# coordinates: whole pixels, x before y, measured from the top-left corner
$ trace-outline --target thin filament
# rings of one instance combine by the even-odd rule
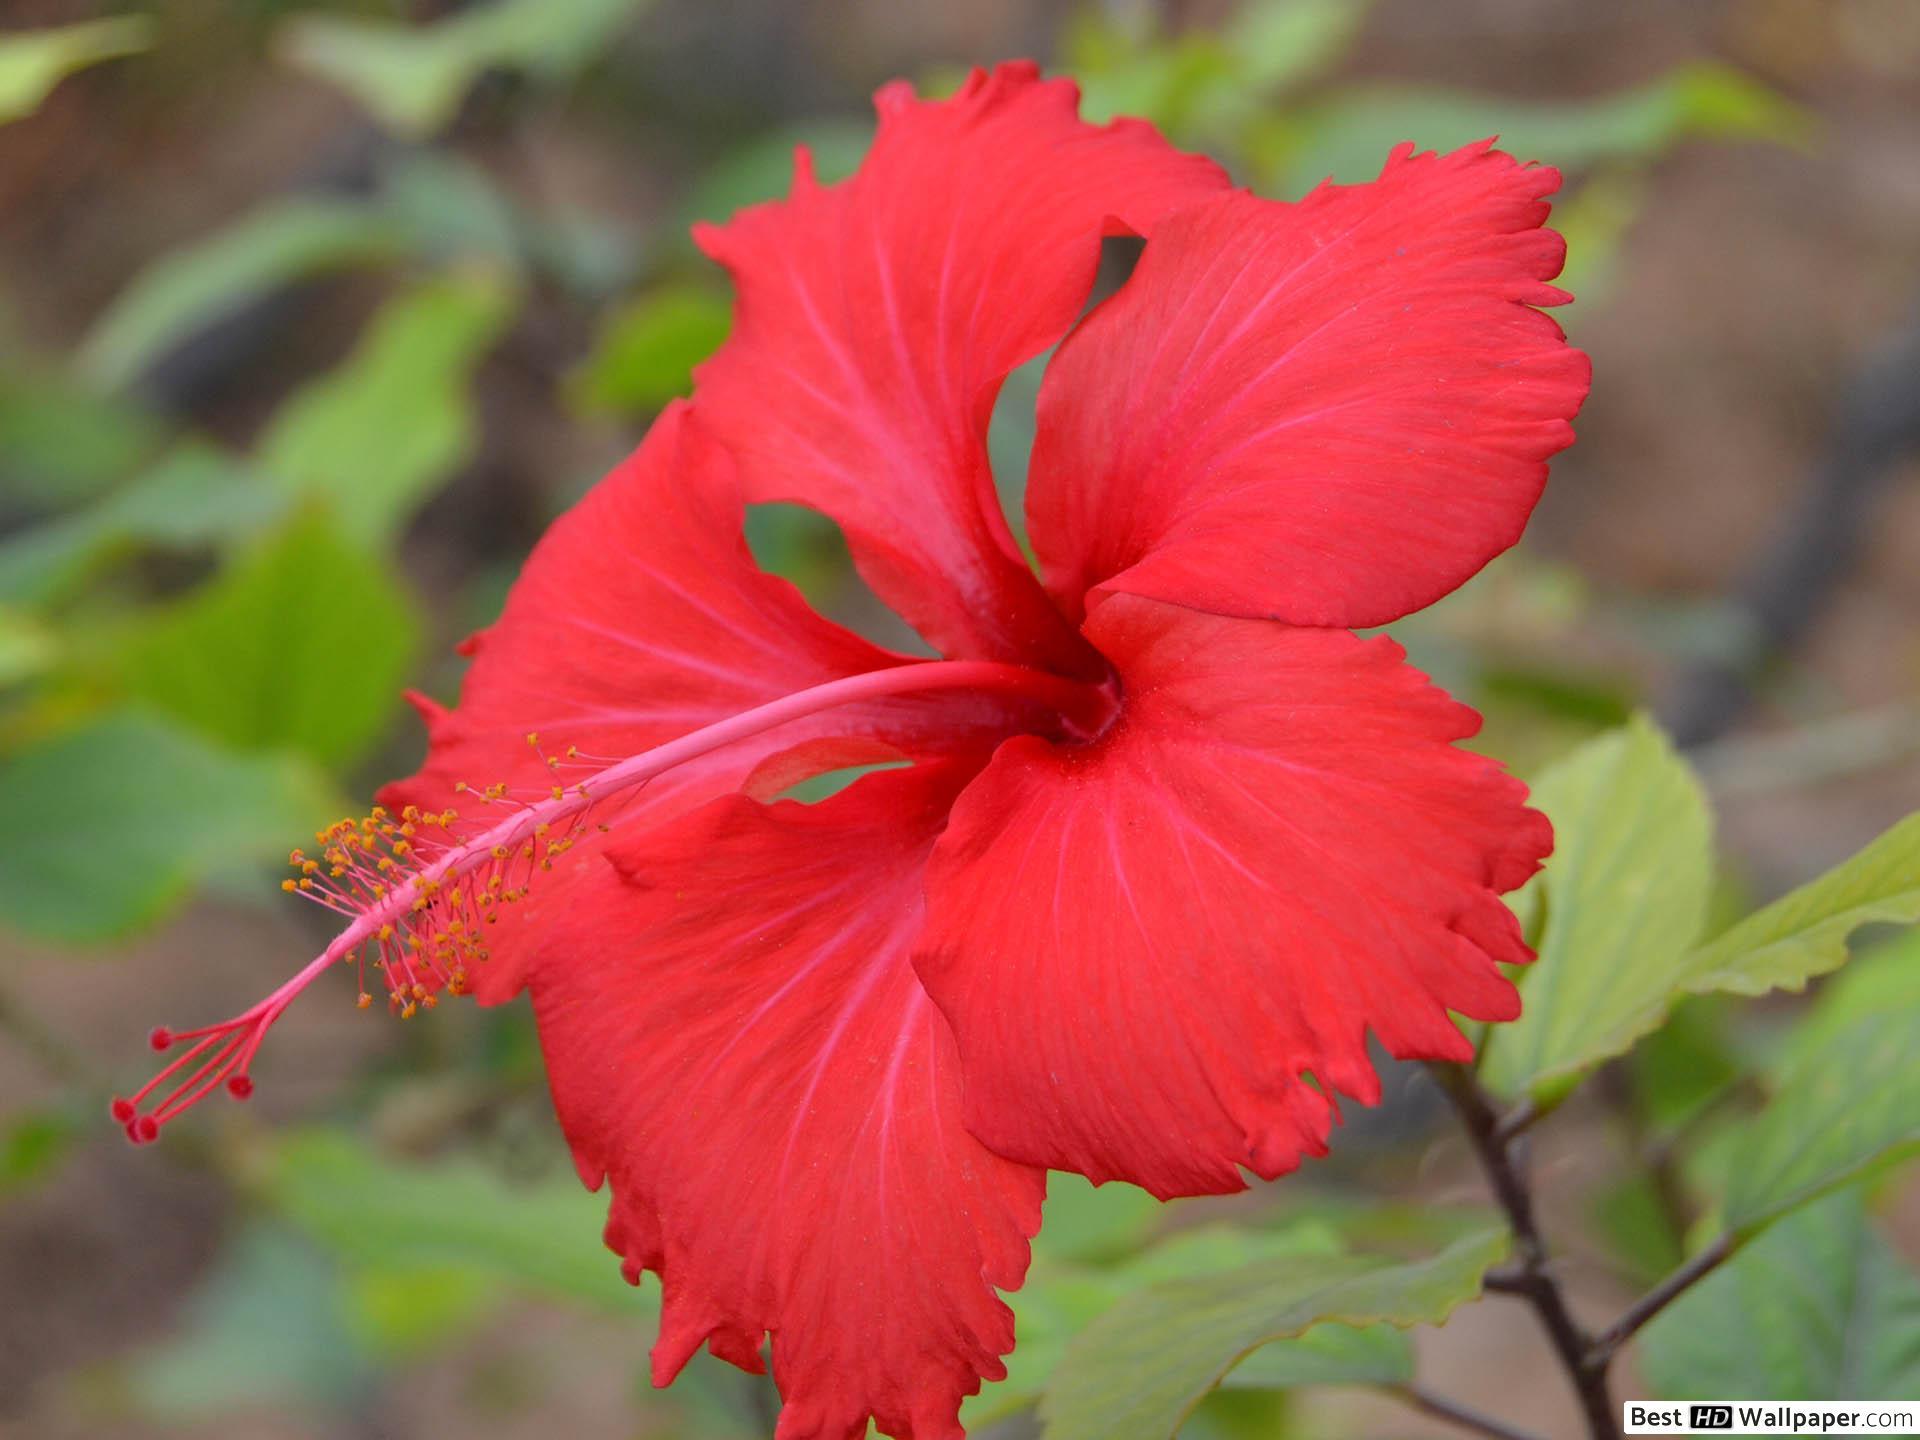
[[[894,694],[964,689],[1028,699],[1055,711],[1069,736],[1092,736],[1111,718],[1112,697],[1099,688],[1024,667],[988,661],[923,661],[827,682],[754,707],[637,754],[597,767],[573,750],[565,763],[591,770],[590,778],[553,787],[535,801],[515,801],[507,817],[478,834],[441,843],[424,832],[452,824],[455,814],[389,816],[379,809],[357,825],[345,820],[320,836],[327,848],[319,860],[292,852],[301,877],[285,885],[349,919],[321,952],[258,1003],[227,1021],[183,1032],[157,1028],[149,1038],[156,1052],[193,1042],[134,1095],[113,1100],[112,1115],[136,1144],[154,1140],[161,1127],[220,1088],[242,1100],[252,1093],[250,1067],[268,1030],[298,995],[330,966],[374,953],[389,982],[388,1004],[404,1018],[435,1004],[438,992],[464,993],[467,960],[487,958],[479,933],[498,905],[516,900],[537,870],[547,869],[570,848],[582,823],[659,775],[713,751],[822,711]],[[505,786],[473,792],[484,803],[501,803]],[[552,770],[560,769],[531,734],[527,740]],[[359,1003],[371,1003],[363,979]]]

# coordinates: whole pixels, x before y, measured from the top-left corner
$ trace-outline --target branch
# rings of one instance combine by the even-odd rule
[[[1470,1072],[1459,1065],[1433,1064],[1428,1067],[1456,1109],[1497,1200],[1505,1212],[1516,1241],[1519,1269],[1511,1277],[1512,1289],[1531,1303],[1573,1388],[1592,1440],[1618,1440],[1619,1431],[1604,1358],[1595,1358],[1591,1340],[1574,1321],[1556,1277],[1551,1273],[1549,1252],[1535,1217],[1531,1192],[1500,1135],[1501,1121],[1492,1101]]]
[[[1495,1440],[1540,1440],[1530,1432],[1519,1429],[1413,1384],[1385,1387],[1386,1392],[1424,1413],[1447,1421]]]
[[[1602,1334],[1593,1341],[1589,1351],[1591,1361],[1602,1366],[1606,1365],[1624,1344],[1665,1307],[1731,1257],[1738,1247],[1732,1234],[1722,1234],[1713,1243],[1680,1266],[1634,1304]]]

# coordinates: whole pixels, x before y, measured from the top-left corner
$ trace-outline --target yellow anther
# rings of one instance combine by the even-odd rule
[[[528,732],[525,737],[527,744],[531,747],[536,747],[539,743],[539,737],[537,732]]]
[[[356,1001],[357,1008],[364,1009],[369,1008],[372,1002],[372,996],[368,993],[363,991],[358,994]]]
[[[421,1003],[425,1009],[431,1010],[437,1007],[437,997],[429,994],[422,999]]]
[[[292,893],[298,890],[299,886],[295,880],[291,879],[284,879],[281,884],[281,889],[286,892]]]
[[[303,875],[311,875],[317,873],[320,867],[317,861],[307,860],[302,862],[300,867]]]
[[[547,822],[541,822],[536,824],[533,833],[535,837],[545,837],[551,828]]]
[[[564,786],[556,785],[551,788],[550,795],[553,800],[558,801],[564,798],[565,793]]]
[[[378,939],[383,942],[392,940],[396,932],[393,924],[389,923],[383,925],[378,932]]]
[[[568,759],[577,759],[580,753],[577,746],[569,746],[566,754]]]
[[[303,878],[298,881],[298,888],[303,891],[310,891],[313,887],[313,883],[311,879]]]
[[[402,1007],[400,1011],[400,1018],[404,1020],[409,1020],[414,1017],[417,1012],[417,1006],[413,1001],[409,1000]]]
[[[453,788],[456,793],[465,793],[469,787],[464,780],[455,782]]]

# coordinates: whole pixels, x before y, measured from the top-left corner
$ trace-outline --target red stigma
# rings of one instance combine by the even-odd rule
[[[157,1052],[163,1052],[171,1046],[175,1038],[172,1031],[168,1027],[162,1026],[155,1026],[148,1035],[148,1042],[151,1049]]]
[[[253,1082],[247,1075],[233,1075],[226,1082],[226,1087],[229,1093],[234,1099],[244,1101],[252,1095],[254,1088]]]
[[[137,1111],[133,1103],[122,1097],[114,1097],[110,1107],[110,1113],[113,1120],[123,1127],[129,1126],[136,1117]]]

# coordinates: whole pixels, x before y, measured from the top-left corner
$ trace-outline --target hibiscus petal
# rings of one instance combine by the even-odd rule
[[[1518,1013],[1517,993],[1495,963],[1531,959],[1500,893],[1521,885],[1552,845],[1546,818],[1524,807],[1525,788],[1493,762],[1455,747],[1479,718],[1429,684],[1391,640],[1214,616],[1116,594],[1090,617],[1088,635],[1118,668],[1126,696],[1117,726],[1089,746],[1057,746],[1029,736],[1008,741],[959,799],[928,873],[928,921],[915,965],[960,1041],[970,1129],[991,1148],[1018,1160],[1138,1183],[1160,1197],[1241,1189],[1240,1166],[1270,1179],[1324,1149],[1335,1091],[1372,1103],[1379,1091],[1365,1048],[1369,1028],[1395,1056],[1466,1060],[1472,1049],[1446,1012],[1495,1021]]]
[[[683,405],[663,413],[640,448],[550,528],[529,558],[498,622],[462,647],[473,656],[457,709],[421,704],[431,748],[421,772],[382,791],[380,800],[395,811],[410,803],[431,811],[460,806],[464,829],[481,829],[500,815],[473,800],[474,791],[501,781],[523,795],[585,778],[600,761],[624,758],[741,711],[811,686],[907,661],[817,616],[790,584],[758,570],[741,536],[742,507],[731,464]],[[620,810],[621,827],[661,819],[750,782],[763,794],[835,766],[964,748],[1031,718],[1027,709],[988,697],[951,693],[851,706],[788,724],[659,776]],[[514,912],[506,913],[477,993],[488,1002],[509,997],[518,986],[525,928]],[[588,831],[575,858],[541,888],[565,887],[603,841]],[[540,736],[540,752],[526,742],[529,731]],[[563,762],[551,772],[543,755]]]
[[[1100,235],[1120,227],[1142,233],[1170,208],[1225,185],[1212,162],[1178,153],[1139,120],[1095,128],[1076,119],[1078,90],[1069,80],[1042,81],[1030,63],[974,73],[952,100],[923,102],[898,83],[878,94],[879,130],[860,172],[843,186],[817,186],[802,155],[790,199],[745,210],[725,227],[699,230],[699,243],[731,272],[739,295],[732,339],[697,373],[699,406],[739,456],[749,500],[800,502],[828,513],[844,527],[859,568],[878,593],[946,654],[961,658],[1021,658],[1068,668],[1087,659],[1083,645],[1047,602],[1005,526],[984,449],[988,419],[1003,376],[1059,339],[1084,303],[1097,270]]]
[[[656,1383],[667,1383],[703,1341],[719,1356],[756,1371],[762,1334],[772,1332],[774,1373],[785,1398],[781,1440],[863,1436],[869,1414],[892,1436],[958,1437],[957,1404],[986,1377],[1000,1379],[1014,1337],[1011,1313],[994,1292],[1021,1284],[1045,1186],[1043,1172],[995,1157],[964,1130],[952,1034],[916,979],[907,954],[922,917],[922,871],[953,794],[972,768],[933,765],[873,775],[814,807],[729,797],[613,849],[613,872],[552,921],[530,982],[557,1110],[587,1183],[612,1182],[609,1240],[636,1281],[641,1268],[661,1273],[665,1308],[653,1365]]]
[[[1203,201],[1155,227],[1132,279],[1062,345],[1044,380],[1028,501],[1031,536],[1050,590],[1071,616],[1118,590],[1225,614],[1348,628],[1384,624],[1447,594],[1518,538],[1588,389],[1590,365],[1539,307],[1569,298],[1546,282],[1560,272],[1565,244],[1543,225],[1559,172],[1524,166],[1482,144],[1444,156],[1398,148],[1375,183],[1322,187],[1292,206],[1238,192]]]

